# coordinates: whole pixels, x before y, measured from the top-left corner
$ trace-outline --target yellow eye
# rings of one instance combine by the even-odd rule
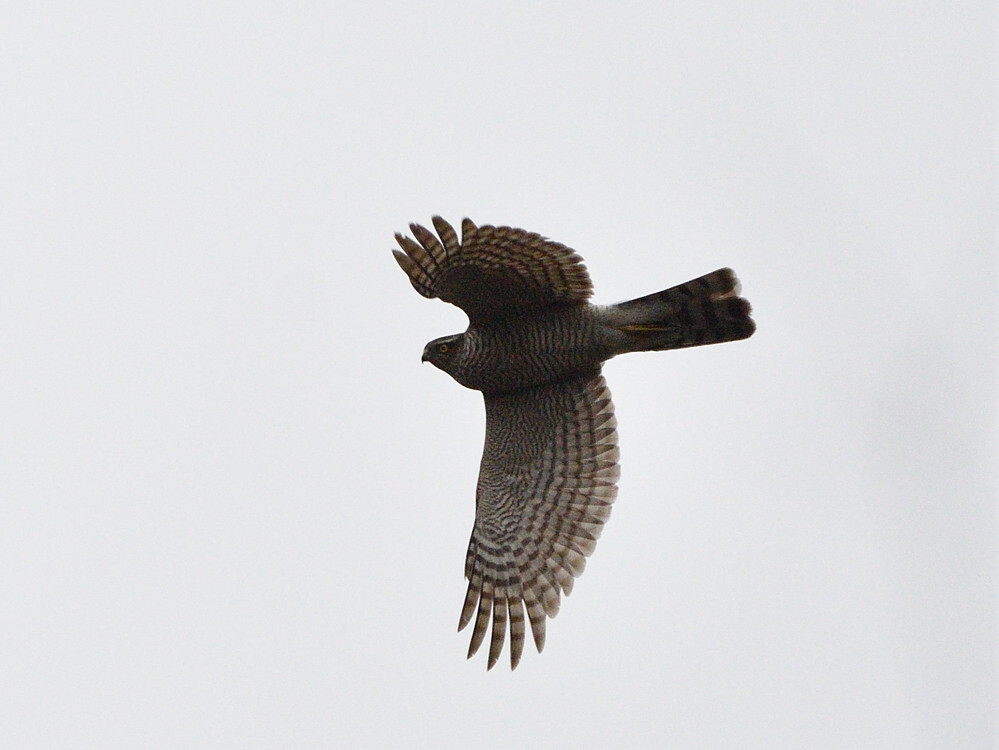
[[[448,345],[444,343],[438,345],[438,351],[443,354],[447,352],[448,350]]]

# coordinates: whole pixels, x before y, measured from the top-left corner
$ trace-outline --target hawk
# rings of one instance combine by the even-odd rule
[[[468,586],[459,622],[459,632],[474,619],[468,658],[477,652],[492,622],[487,670],[494,666],[503,647],[509,622],[511,669],[519,665],[525,641],[525,611],[538,652],[545,644],[546,618],[558,614],[561,593],[568,595],[596,544],[617,493],[619,450],[611,395],[601,374],[602,362],[625,352],[664,350],[744,339],[755,331],[749,302],[739,296],[738,278],[726,267],[672,288],[618,304],[599,306],[589,303],[593,286],[581,258],[572,249],[531,232],[504,226],[478,226],[465,218],[460,242],[453,227],[437,215],[432,220],[438,236],[418,224],[409,225],[414,239],[396,233],[401,250],[392,253],[418,293],[460,306],[470,320],[465,332],[431,340],[421,356],[465,386],[483,392],[486,412],[486,432],[476,491],[476,514],[464,565]]]

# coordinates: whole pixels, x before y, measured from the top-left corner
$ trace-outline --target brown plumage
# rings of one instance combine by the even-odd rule
[[[460,242],[448,222],[434,216],[435,235],[420,225],[410,225],[415,240],[396,234],[402,252],[393,252],[415,289],[427,298],[437,297],[461,307],[470,317],[466,332],[433,340],[425,347],[423,357],[468,387],[483,391],[486,409],[486,437],[476,494],[476,514],[464,570],[469,583],[458,630],[474,622],[468,657],[483,644],[491,621],[488,669],[498,660],[509,627],[511,667],[515,669],[522,655],[527,621],[539,653],[544,646],[546,618],[558,614],[562,593],[568,595],[596,544],[617,493],[619,470],[616,426],[610,394],[600,372],[603,361],[624,352],[678,348],[748,338],[755,329],[748,302],[739,296],[738,280],[730,269],[722,269],[669,289],[616,305],[596,306],[588,303],[593,287],[581,258],[571,249],[532,233],[508,227],[477,226],[465,218]]]

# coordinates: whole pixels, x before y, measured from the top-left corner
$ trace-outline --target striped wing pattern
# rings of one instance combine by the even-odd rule
[[[597,373],[575,379],[499,395],[486,394],[486,438],[477,489],[475,522],[467,553],[465,573],[469,583],[459,625],[459,631],[475,619],[468,656],[472,656],[482,644],[492,619],[488,669],[494,666],[502,649],[509,623],[511,668],[518,666],[525,639],[525,612],[539,653],[544,646],[546,617],[554,617],[559,610],[561,593],[570,594],[575,577],[579,577],[608,517],[616,494],[619,474],[616,426],[610,394],[603,377]]]
[[[464,309],[473,324],[485,322],[500,316],[531,312],[558,303],[583,303],[592,295],[592,284],[582,259],[572,249],[533,233],[509,227],[477,226],[467,218],[462,221],[462,237],[460,242],[452,226],[436,215],[432,220],[438,236],[417,223],[409,225],[415,240],[397,233],[396,239],[403,252],[394,249],[393,254],[417,291],[427,298],[437,297]]]

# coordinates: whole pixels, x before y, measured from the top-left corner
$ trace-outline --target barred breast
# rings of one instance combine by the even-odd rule
[[[470,326],[466,333],[462,360],[455,377],[462,385],[488,393],[508,392],[564,379],[596,370],[611,353],[600,335],[590,305],[574,305],[551,310],[539,316],[521,317],[481,326]]]

